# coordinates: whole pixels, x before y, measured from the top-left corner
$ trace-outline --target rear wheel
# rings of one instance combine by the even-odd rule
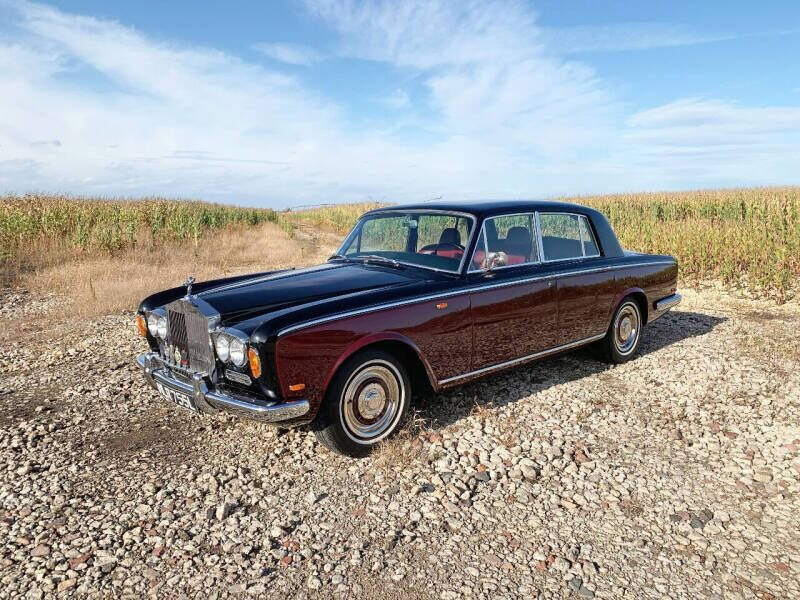
[[[364,456],[370,453],[377,443],[395,433],[407,415],[411,392],[410,380],[405,369],[393,355],[382,350],[366,350],[349,359],[339,370],[332,381],[320,411],[312,427],[318,440],[332,451],[351,456]]]
[[[632,297],[626,297],[617,309],[606,336],[601,343],[605,358],[610,362],[620,364],[628,361],[633,357],[639,345],[643,324],[640,307]]]

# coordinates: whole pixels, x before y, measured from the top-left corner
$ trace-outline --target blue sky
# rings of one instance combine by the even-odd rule
[[[800,6],[795,2],[721,2],[685,3],[432,0],[423,3],[326,0],[257,3],[129,2],[70,1],[46,4],[0,1],[0,192],[48,191],[123,196],[152,194],[271,206],[373,199],[398,201],[428,198],[532,197],[630,191],[800,183]]]

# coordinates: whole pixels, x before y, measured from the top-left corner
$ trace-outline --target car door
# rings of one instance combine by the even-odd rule
[[[540,235],[540,249],[546,265],[554,269],[558,308],[558,345],[566,344],[604,333],[608,325],[607,320],[614,289],[614,272],[605,269],[596,239],[588,218],[584,215],[555,212],[539,212],[538,217],[538,227]]]
[[[535,213],[500,216],[485,220],[472,259],[468,273],[473,330],[472,369],[477,370],[521,358],[547,349],[555,345],[557,340],[557,319],[555,281],[538,279],[539,260],[535,232]],[[503,253],[505,262],[488,271],[485,269],[487,256]]]

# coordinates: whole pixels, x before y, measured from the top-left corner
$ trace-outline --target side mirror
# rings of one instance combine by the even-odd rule
[[[484,272],[490,272],[499,267],[507,266],[508,262],[508,258],[506,253],[501,251],[497,252],[492,252],[488,253],[484,261]]]

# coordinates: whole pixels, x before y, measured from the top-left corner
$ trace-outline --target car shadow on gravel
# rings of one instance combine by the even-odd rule
[[[472,383],[440,393],[430,393],[416,399],[416,407],[420,417],[429,422],[433,428],[445,427],[473,413],[478,408],[492,406],[496,407],[508,404],[555,386],[598,374],[613,369],[612,365],[598,359],[597,351],[592,345],[490,376]],[[671,311],[645,328],[637,356],[643,356],[662,349],[683,340],[708,334],[718,325],[726,321],[727,317],[719,317],[701,313]]]

